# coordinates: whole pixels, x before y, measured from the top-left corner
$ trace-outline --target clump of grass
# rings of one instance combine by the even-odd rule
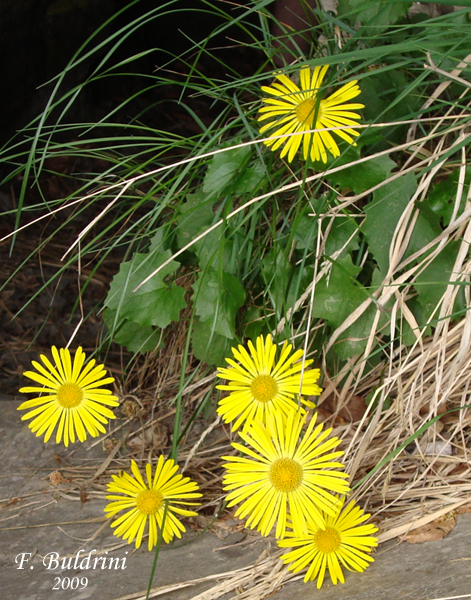
[[[405,532],[419,518],[433,520],[443,509],[458,506],[468,494],[470,425],[467,397],[469,374],[469,260],[470,174],[467,164],[470,116],[469,17],[465,9],[435,16],[411,16],[383,2],[354,11],[344,2],[336,15],[321,9],[314,11],[318,24],[302,33],[318,40],[309,57],[295,55],[283,73],[294,78],[301,64],[330,66],[324,89],[358,79],[365,107],[356,147],[340,144],[340,155],[324,162],[294,161],[289,165],[265,148],[257,126],[261,84],[268,85],[277,67],[266,2],[253,2],[235,22],[244,44],[262,58],[251,76],[242,77],[228,65],[222,78],[211,77],[201,66],[200,57],[213,54],[212,40],[229,26],[233,16],[227,5],[212,7],[225,22],[202,43],[146,77],[155,91],[172,86],[180,90],[179,110],[186,110],[199,134],[184,137],[145,124],[145,113],[125,124],[113,122],[114,110],[97,123],[66,123],[67,109],[92,81],[118,74],[123,65],[100,64],[87,83],[61,97],[57,87],[42,117],[22,131],[29,141],[13,141],[2,153],[12,170],[4,182],[23,177],[15,218],[15,229],[2,241],[14,244],[31,224],[73,211],[43,243],[51,243],[71,220],[84,219],[65,251],[54,279],[92,259],[94,267],[80,288],[78,299],[108,256],[118,251],[123,258],[101,309],[105,324],[100,349],[109,349],[113,340],[138,357],[123,377],[124,392],[132,380],[132,394],[145,399],[146,428],[153,428],[154,416],[166,406],[174,413],[173,456],[212,462],[218,454],[210,449],[216,429],[214,373],[208,366],[221,365],[230,347],[242,339],[272,332],[277,340],[289,339],[315,358],[323,373],[320,414],[335,426],[334,434],[342,439],[356,496],[381,523],[380,541]],[[83,170],[60,175],[73,188],[66,197],[28,205],[28,184],[40,185],[50,160],[73,157]],[[257,583],[241,597],[254,598],[271,592],[293,575],[277,570],[276,556],[214,588],[215,599],[243,584],[250,573]],[[207,98],[217,106],[217,114],[209,124],[190,105],[197,98]],[[90,51],[105,49],[141,22],[137,20]],[[202,414],[213,421],[192,438],[191,428]],[[67,69],[79,64],[87,49],[82,48]],[[215,491],[210,506],[222,506]],[[157,364],[161,379],[151,379]],[[175,65],[186,74],[176,78]],[[158,8],[148,18],[159,18]]]

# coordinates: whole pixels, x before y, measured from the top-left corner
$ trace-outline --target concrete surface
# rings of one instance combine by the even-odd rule
[[[104,498],[95,497],[81,505],[80,500],[64,497],[66,486],[52,486],[47,475],[61,468],[54,453],[59,451],[63,466],[68,462],[76,468],[100,464],[106,456],[99,445],[87,452],[86,445],[76,445],[66,450],[53,444],[45,445],[31,433],[16,411],[19,401],[0,398],[0,463],[3,467],[0,477],[0,599],[5,600],[93,599],[100,600],[134,599],[147,588],[153,557],[144,544],[138,551],[112,535],[109,525],[103,518]],[[276,600],[370,600],[432,600],[459,596],[471,598],[471,513],[460,517],[454,530],[443,540],[420,545],[398,544],[394,541],[379,547],[372,566],[363,574],[347,573],[345,585],[333,586],[325,583],[321,590],[317,590],[314,583],[304,584],[301,579],[289,582],[269,598]],[[212,534],[196,535],[190,531],[184,539],[162,549],[153,583],[153,588],[227,572],[252,564],[266,551],[273,551],[274,542],[254,536],[233,535],[223,540]],[[159,595],[166,600],[187,600],[217,584],[215,579]],[[55,552],[61,557],[71,557],[69,569],[56,568],[56,556]],[[67,577],[79,585],[77,590],[59,588],[68,583]],[[237,598],[237,593],[231,592],[223,598]]]

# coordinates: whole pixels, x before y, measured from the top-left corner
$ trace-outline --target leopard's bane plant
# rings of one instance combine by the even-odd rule
[[[320,90],[329,65],[315,67],[312,72],[308,65],[300,69],[300,88],[283,73],[275,74],[278,81],[269,86],[262,86],[262,90],[270,96],[262,99],[266,106],[261,108],[258,120],[262,123],[268,120],[260,129],[261,136],[270,130],[270,138],[263,143],[275,150],[284,145],[281,154],[282,159],[285,155],[291,163],[302,142],[304,159],[327,162],[327,151],[336,157],[341,155],[333,134],[351,144],[360,133],[353,127],[361,117],[358,113],[352,111],[364,108],[364,104],[348,102],[360,94],[360,90],[356,80],[348,82],[324,100],[320,96]],[[328,132],[326,128],[338,128]],[[313,133],[308,130],[320,130]]]
[[[158,530],[162,530],[162,538],[167,543],[171,541],[174,536],[181,537],[181,532],[187,531],[177,516],[189,517],[198,515],[195,511],[189,510],[185,506],[197,506],[201,503],[192,501],[201,497],[197,483],[177,473],[178,466],[173,459],[166,459],[161,455],[158,460],[153,476],[152,464],[147,463],[145,468],[146,476],[145,482],[136,463],[133,459],[131,463],[132,476],[125,472],[119,475],[112,475],[112,480],[107,487],[110,494],[105,497],[109,500],[113,500],[104,509],[108,517],[112,517],[122,511],[126,511],[112,523],[111,527],[115,529],[114,534],[131,543],[135,541],[136,548],[140,547],[147,523],[149,532],[148,547],[149,552],[158,542]]]
[[[308,535],[308,525],[325,528],[323,513],[334,515],[337,498],[331,492],[342,494],[350,492],[346,474],[341,463],[334,461],[344,453],[335,449],[341,441],[335,437],[330,437],[331,429],[323,431],[323,424],[316,425],[315,415],[311,420],[303,436],[302,432],[307,416],[293,409],[285,419],[278,411],[270,419],[268,425],[256,421],[251,424],[247,431],[238,433],[246,445],[235,442],[231,445],[243,456],[223,456],[226,473],[223,479],[223,489],[229,492],[227,496],[228,507],[241,503],[235,514],[242,519],[248,516],[246,526],[259,530],[264,536],[268,536],[276,522],[276,538],[283,538],[286,532],[288,513],[297,536]]]
[[[20,388],[20,393],[36,393],[41,395],[21,403],[17,410],[34,409],[21,416],[22,420],[34,419],[27,426],[38,436],[44,435],[44,442],[48,441],[57,426],[56,443],[63,442],[66,447],[77,438],[83,443],[88,433],[95,438],[101,433],[106,433],[104,426],[111,419],[115,419],[115,415],[108,407],[115,407],[119,405],[118,398],[103,386],[115,381],[113,377],[108,377],[104,366],[99,364],[93,359],[85,364],[85,354],[81,347],[78,348],[72,361],[70,351],[63,348],[59,350],[55,346],[51,348],[54,364],[44,355],[40,356],[42,363],[31,361],[37,372],[27,370],[23,375],[40,385]]]
[[[352,501],[344,508],[345,498],[338,500],[333,514],[323,513],[324,527],[309,525],[307,535],[300,536],[293,532],[289,532],[285,539],[277,541],[279,547],[293,549],[280,558],[289,565],[288,569],[296,573],[307,568],[304,581],[314,580],[317,576],[317,589],[322,586],[325,576],[328,569],[333,584],[345,583],[342,566],[351,571],[363,572],[373,560],[369,553],[379,543],[374,535],[379,529],[373,524],[364,524],[371,515],[367,514]]]
[[[308,369],[314,360],[300,361],[304,353],[302,349],[291,353],[292,345],[285,341],[278,358],[276,358],[277,348],[269,334],[265,339],[262,335],[257,338],[255,348],[250,340],[248,346],[250,353],[241,345],[231,349],[235,359],[225,358],[230,366],[226,368],[218,368],[218,377],[226,379],[230,383],[215,386],[231,393],[219,401],[218,412],[226,423],[232,423],[232,430],[236,430],[244,423],[244,430],[254,421],[260,421],[265,424],[275,410],[286,416],[291,410],[298,408],[298,403],[294,399],[299,392],[306,395],[319,395],[323,391],[316,383],[320,375],[319,369]],[[301,397],[300,402],[309,408],[315,408],[313,403]]]

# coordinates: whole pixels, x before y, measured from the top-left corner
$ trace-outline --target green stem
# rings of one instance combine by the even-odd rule
[[[163,537],[163,533],[166,519],[168,510],[168,500],[165,500],[165,504],[162,522],[160,529],[159,527],[157,544],[155,549],[154,558],[150,575],[146,597],[146,600],[149,600],[151,589],[152,584],[155,573],[159,553]]]
[[[175,403],[174,432],[173,431],[172,447],[170,457],[177,461],[178,455],[178,447],[181,440],[180,434],[182,422],[182,395],[184,387],[187,361],[194,317],[194,313],[192,313],[189,324],[188,334],[186,340],[181,369],[181,373],[179,385],[179,390],[176,397]]]
[[[182,394],[186,369],[186,359],[188,355],[190,339],[190,334],[188,334],[186,342],[181,374],[179,389],[176,399],[176,410],[174,420],[174,429],[171,454],[169,455],[177,462],[178,451],[178,447],[180,440],[180,434],[182,415]],[[149,580],[149,582],[146,596],[146,600],[149,600],[149,596],[157,564],[158,557],[161,545],[164,528],[168,510],[168,500],[165,500],[165,507],[161,526],[159,530],[157,544],[155,550],[154,558]],[[193,319],[193,316],[190,322],[189,332],[191,332]]]

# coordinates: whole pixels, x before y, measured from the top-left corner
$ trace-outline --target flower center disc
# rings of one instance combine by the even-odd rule
[[[163,496],[158,492],[154,490],[144,490],[137,496],[136,501],[136,505],[139,511],[144,514],[149,515],[153,514],[157,512],[161,506],[163,502]]]
[[[341,539],[338,531],[332,528],[328,527],[324,530],[319,529],[316,533],[314,537],[314,541],[315,545],[320,552],[326,553],[335,552],[339,547],[341,543]]]
[[[260,375],[255,377],[250,386],[251,392],[255,400],[264,403],[271,401],[277,395],[278,391],[278,386],[276,382],[272,376],[268,375]]]
[[[316,104],[315,99],[309,98],[299,104],[296,108],[296,116],[299,122],[303,125],[311,127],[313,123],[314,119]]]
[[[82,402],[83,398],[83,391],[77,384],[73,383],[63,383],[57,390],[57,399],[59,404],[64,408],[73,408],[78,406]]]
[[[269,478],[273,486],[280,492],[290,492],[294,490],[299,486],[303,479],[303,470],[300,464],[291,458],[283,458],[275,460],[270,469],[269,474]]]

